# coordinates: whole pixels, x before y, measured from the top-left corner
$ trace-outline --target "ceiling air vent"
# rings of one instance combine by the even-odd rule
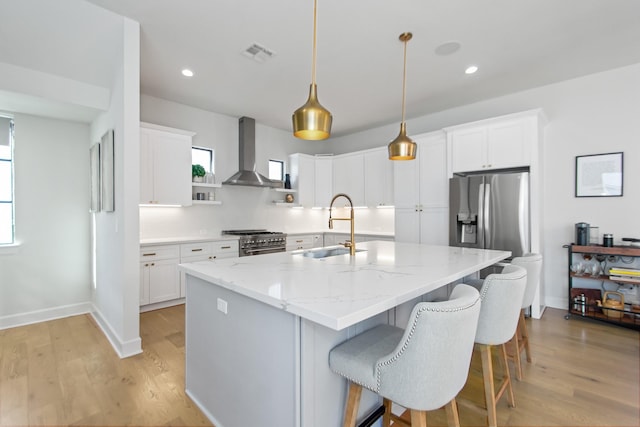
[[[243,51],[243,55],[253,59],[258,62],[262,63],[274,56],[275,56],[275,52],[257,43],[253,43],[253,44]]]

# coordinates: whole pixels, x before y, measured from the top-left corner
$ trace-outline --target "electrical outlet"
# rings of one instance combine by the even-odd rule
[[[222,312],[222,313],[227,314],[228,306],[228,302],[220,298],[217,298],[217,309]]]

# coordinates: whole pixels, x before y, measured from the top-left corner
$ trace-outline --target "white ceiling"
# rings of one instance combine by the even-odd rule
[[[640,62],[640,0],[318,0],[318,51],[317,82],[320,102],[334,115],[333,134],[337,136],[380,125],[399,122],[401,110],[403,50],[398,35],[407,30],[415,35],[408,45],[407,98],[407,119],[484,99],[587,74]],[[306,101],[311,75],[313,0],[55,0],[0,0],[2,15],[0,30],[0,61],[108,88],[121,37],[119,19],[94,4],[141,23],[141,90],[145,94],[236,117],[246,115],[275,128],[290,129],[291,113]],[[272,59],[260,64],[241,53],[254,42],[276,52]],[[434,54],[435,47],[449,41],[459,41],[461,49],[448,57]],[[473,76],[464,75],[465,67],[475,63],[480,70]],[[195,76],[189,80],[179,74],[184,66],[194,70]]]

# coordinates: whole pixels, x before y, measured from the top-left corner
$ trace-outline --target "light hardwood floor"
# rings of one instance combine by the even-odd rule
[[[141,332],[144,354],[120,360],[89,316],[79,316],[0,331],[0,426],[42,426],[77,425],[108,426],[141,425],[197,426],[211,425],[184,393],[184,305],[141,314]],[[527,319],[534,358],[532,364],[524,363],[524,380],[513,382],[517,408],[508,408],[505,398],[498,403],[498,423],[507,426],[640,426],[640,341],[638,332],[579,319],[563,320],[564,311],[548,309],[541,321]],[[483,425],[485,418],[460,405],[460,419],[463,426]],[[444,411],[429,412],[428,421],[430,426],[446,425]],[[477,385],[472,374],[464,392],[467,396],[479,396]],[[269,425],[267,416],[263,427],[279,427]]]

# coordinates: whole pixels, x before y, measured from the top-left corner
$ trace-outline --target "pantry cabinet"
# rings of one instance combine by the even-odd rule
[[[195,133],[141,122],[140,137],[140,204],[149,205],[176,205],[187,206],[191,205],[191,156],[192,138]]]
[[[530,166],[532,158],[533,147],[537,142],[538,110],[530,112],[519,113],[446,128],[451,164],[450,163],[451,173],[457,173]]]
[[[394,206],[394,201],[393,194],[394,176],[393,161],[389,160],[387,147],[380,147],[380,148],[368,151],[364,153],[364,173],[365,205],[369,207],[379,207]]]
[[[400,242],[405,242],[448,245],[448,198],[447,157],[447,148],[445,136],[443,132],[438,131],[411,137],[417,144],[417,155],[415,160],[394,162],[395,235],[395,241]]]

